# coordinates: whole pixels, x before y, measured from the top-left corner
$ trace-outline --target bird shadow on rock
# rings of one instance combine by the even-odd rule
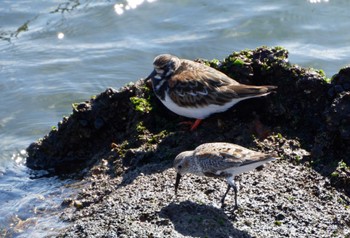
[[[214,208],[216,207],[196,203],[189,201],[185,201],[177,204],[172,202],[161,210],[159,215],[160,217],[169,219],[173,224],[176,231],[185,236],[198,237],[242,237],[247,238],[251,237],[247,232],[237,229],[233,226],[232,222],[222,209]]]

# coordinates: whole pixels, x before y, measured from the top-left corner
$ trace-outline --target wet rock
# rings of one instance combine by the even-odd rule
[[[276,215],[275,219],[279,221],[281,221],[285,219],[285,216],[283,214],[280,214]]]
[[[96,130],[97,128],[97,130],[102,128],[105,124],[104,120],[101,118],[100,117],[96,118],[96,120],[94,122],[94,126]]]
[[[118,93],[113,89],[107,89],[107,90],[88,102],[80,103],[73,107],[73,112],[68,119],[64,118],[60,123],[57,131],[51,131],[49,135],[38,141],[31,144],[27,149],[28,154],[27,163],[28,167],[34,169],[42,169],[49,170],[53,173],[69,173],[75,171],[92,164],[97,161],[91,161],[96,153],[101,153],[101,151],[109,152],[109,147],[112,142],[119,142],[125,135],[121,136],[122,133],[127,134],[128,126],[133,117],[139,116],[133,112],[133,108],[129,99],[132,95],[133,97],[138,90],[136,85],[131,87],[125,87],[122,92]]]
[[[68,207],[72,205],[74,203],[72,199],[70,198],[66,198],[62,201],[61,206],[64,207]]]
[[[349,91],[350,89],[350,67],[347,67],[343,68],[336,74],[332,77],[331,85],[329,93],[330,96],[333,97],[345,91]]]
[[[88,125],[88,120],[82,119],[79,120],[80,125],[84,127]]]
[[[335,132],[340,135],[341,139],[349,140],[350,138],[350,91],[338,94],[336,98],[335,98],[330,106],[325,112],[327,127],[330,131]]]

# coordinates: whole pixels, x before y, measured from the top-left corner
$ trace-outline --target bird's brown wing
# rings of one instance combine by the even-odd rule
[[[223,105],[236,98],[247,98],[266,95],[277,87],[273,86],[255,86],[239,84],[239,83],[221,72],[214,69],[208,66],[194,62],[185,60],[168,81],[169,89],[168,93],[171,99],[180,106],[189,107],[201,107],[213,104],[216,105]]]
[[[241,146],[233,144],[227,143],[206,143],[208,144],[203,144],[196,148],[194,154],[197,158],[197,159],[202,161],[202,165],[206,166],[202,169],[208,172],[215,173],[216,171],[220,171],[228,169],[233,167],[237,167],[269,159],[272,156],[270,155],[259,152],[253,151]]]
[[[211,104],[222,105],[228,102],[233,98],[237,97],[239,95],[229,86],[234,85],[238,85],[240,84],[219,71],[207,66],[195,62],[191,62],[184,61],[168,82],[169,88],[169,95],[173,101],[177,103],[179,106],[192,107],[202,107]]]
[[[234,85],[230,86],[231,89],[237,93],[238,97],[242,97],[243,98],[248,97],[246,98],[260,96],[265,95],[269,93],[277,88],[277,86],[258,86],[239,84],[241,85]]]

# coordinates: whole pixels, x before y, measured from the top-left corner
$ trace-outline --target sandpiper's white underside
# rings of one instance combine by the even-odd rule
[[[168,93],[165,93],[165,100],[161,100],[162,102],[168,109],[177,114],[185,117],[198,119],[202,119],[206,118],[212,114],[217,113],[223,112],[227,110],[240,101],[250,98],[265,96],[266,95],[270,93],[253,96],[238,98],[233,99],[229,102],[223,105],[219,105],[211,104],[207,106],[203,107],[182,107],[173,102],[169,96]]]

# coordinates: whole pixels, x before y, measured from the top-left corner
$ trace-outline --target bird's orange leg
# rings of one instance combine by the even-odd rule
[[[199,125],[201,123],[202,119],[196,119],[196,120],[191,127],[190,131],[194,131]]]
[[[179,123],[179,124],[184,125],[189,125],[191,126],[190,131],[192,131],[196,130],[196,129],[199,125],[201,123],[202,119],[196,119],[196,120],[195,122],[189,121],[184,121]]]

